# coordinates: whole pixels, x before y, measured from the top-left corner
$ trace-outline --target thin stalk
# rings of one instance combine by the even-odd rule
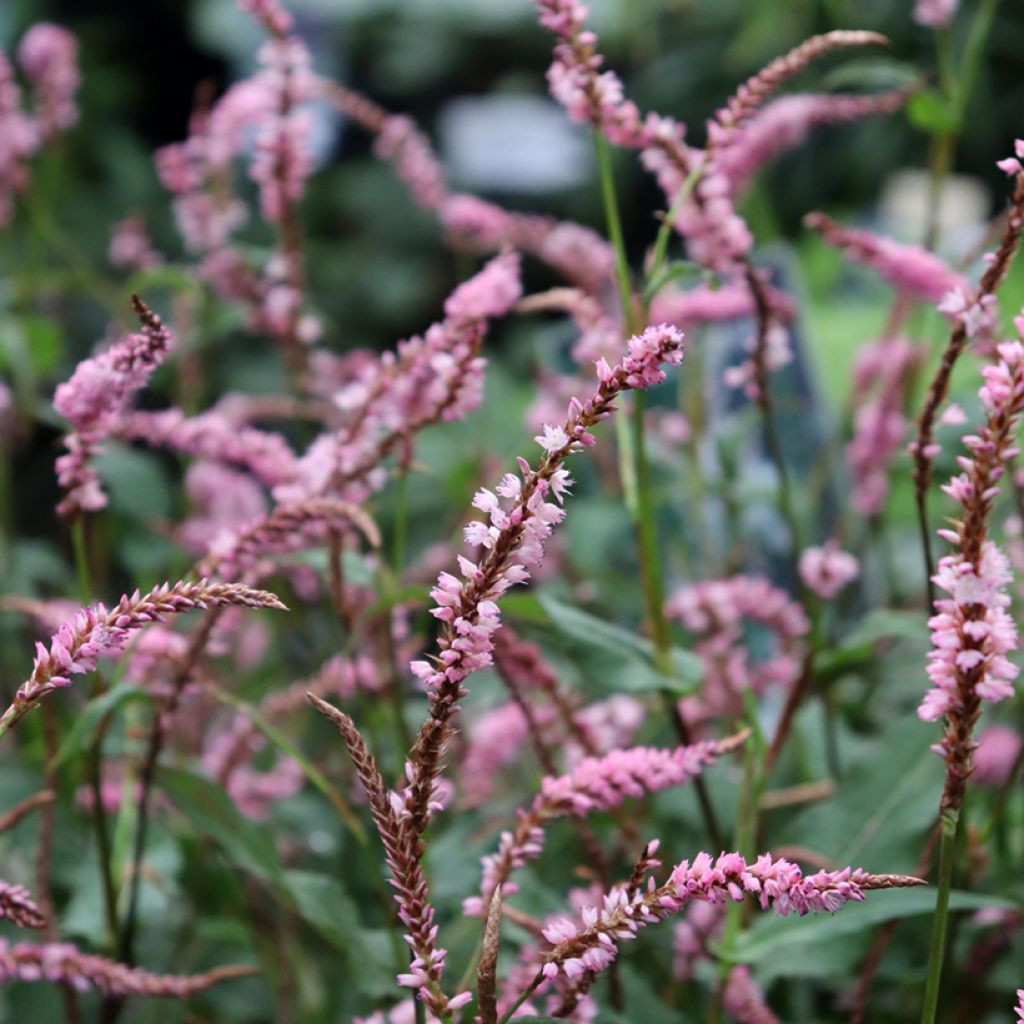
[[[87,777],[93,803],[91,818],[97,846],[105,918],[110,948],[116,948],[118,941],[117,894],[113,876],[112,851],[109,827],[102,791],[103,742],[106,731],[106,720],[97,730],[86,754]],[[92,601],[92,588],[85,531],[85,517],[77,514],[71,524],[72,543],[82,604],[87,605]],[[102,674],[97,671],[93,673],[92,698],[101,695],[106,688]]]
[[[682,184],[660,226],[653,246],[648,277],[651,282],[656,281],[666,259],[668,245],[674,223],[703,173],[705,164],[698,160]]]
[[[392,569],[396,580],[400,580],[405,561],[407,532],[409,511],[408,490],[408,480],[409,472],[408,461],[403,459],[398,469],[395,502],[395,516],[391,558]]]
[[[649,467],[644,445],[642,396],[637,392],[633,397],[633,415],[631,425],[626,419],[626,412],[622,408],[616,413],[617,435],[621,440],[629,436],[633,455],[631,469],[622,478],[626,501],[637,534],[642,582],[648,622],[654,645],[656,666],[666,677],[677,678],[668,626],[664,613],[664,595]],[[594,135],[601,188],[608,231],[615,255],[616,276],[624,322],[628,332],[633,333],[640,328],[637,305],[634,301],[630,272],[616,196],[612,164],[607,140],[599,131]],[[709,837],[716,845],[720,844],[720,831],[704,780],[699,775],[694,782]],[[670,695],[663,692],[663,700],[684,743],[688,730]]]
[[[945,952],[949,905],[953,871],[955,847],[959,818],[959,810],[947,810],[942,814],[938,884],[924,1000],[920,1024],[935,1024]]]

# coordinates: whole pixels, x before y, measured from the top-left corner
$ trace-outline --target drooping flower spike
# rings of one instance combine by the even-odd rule
[[[0,738],[18,721],[52,691],[71,685],[71,676],[92,671],[99,658],[121,654],[134,634],[150,623],[197,608],[240,606],[280,609],[286,608],[275,595],[236,584],[210,583],[201,579],[198,583],[178,582],[172,587],[166,583],[143,595],[136,591],[131,596],[125,595],[112,610],[99,603],[80,610],[75,617],[61,626],[51,639],[49,648],[37,643],[37,654],[31,676],[19,688],[12,703],[0,718]]]
[[[0,985],[15,982],[35,982],[68,983],[77,991],[85,992],[94,989],[111,996],[185,999],[223,981],[255,974],[259,969],[249,966],[231,966],[216,968],[206,973],[189,976],[163,975],[118,963],[100,956],[85,953],[68,943],[27,944],[11,944],[5,939],[0,939]]]
[[[737,853],[724,853],[716,859],[705,853],[699,853],[692,862],[685,860],[673,869],[667,882],[659,887],[649,878],[646,888],[630,889],[619,885],[605,896],[600,906],[584,910],[580,924],[563,917],[546,928],[544,934],[552,946],[534,984],[566,974],[569,978],[604,970],[615,960],[621,942],[634,938],[641,928],[662,920],[698,900],[714,904],[742,901],[750,895],[764,910],[771,909],[780,916],[837,911],[847,903],[861,901],[868,891],[926,884],[920,879],[898,875],[873,875],[858,869],[819,872],[807,877],[796,864],[765,854],[750,863]]]

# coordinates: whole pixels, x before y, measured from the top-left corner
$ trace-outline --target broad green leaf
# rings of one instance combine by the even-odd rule
[[[302,918],[333,945],[341,950],[351,949],[354,942],[358,943],[359,918],[358,910],[350,895],[338,881],[329,876],[318,873],[298,870],[289,870],[284,873],[282,889],[294,904],[296,910]]]
[[[151,700],[151,696],[147,690],[134,684],[122,683],[112,688],[103,694],[88,701],[75,718],[73,724],[57,754],[54,763],[55,768],[60,767],[69,759],[87,748],[94,740],[104,719],[123,705],[134,701]]]
[[[673,679],[658,671],[653,662],[653,646],[649,641],[623,628],[565,604],[547,595],[541,595],[539,602],[551,626],[568,644],[572,652],[585,666],[596,670],[593,682],[604,688],[630,691],[669,690],[674,692],[691,689],[700,683],[703,670],[701,661],[696,655],[675,648],[672,652],[678,679]]]
[[[937,891],[931,886],[918,888],[868,893],[864,902],[848,905],[834,915],[819,915],[811,917],[780,917],[768,914],[758,919],[753,927],[739,936],[730,958],[736,962],[756,964],[789,947],[822,943],[844,936],[861,934],[890,920],[933,914]],[[954,911],[971,911],[989,908],[1006,909],[1021,909],[1018,903],[997,897],[964,892],[953,892],[950,901],[950,909]]]
[[[272,834],[267,828],[247,818],[240,813],[226,793],[214,783],[185,770],[160,769],[157,780],[174,804],[188,820],[198,834],[213,840],[233,864],[256,877],[278,887],[284,887],[285,881],[284,872],[277,854]]]

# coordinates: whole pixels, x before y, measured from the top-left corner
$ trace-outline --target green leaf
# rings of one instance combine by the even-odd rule
[[[848,905],[834,915],[820,915],[812,917],[782,917],[767,915],[758,919],[752,928],[739,936],[729,959],[735,962],[757,964],[790,947],[823,943],[840,937],[861,934],[888,921],[932,914],[935,908],[936,890],[930,887],[868,893],[864,902]],[[954,911],[971,911],[989,908],[1020,909],[1020,905],[1012,901],[996,897],[965,892],[952,892],[949,907]]]
[[[934,136],[953,134],[958,130],[960,119],[954,107],[938,92],[931,90],[915,94],[908,102],[906,109],[909,122],[921,131]]]
[[[122,683],[112,688],[103,694],[88,701],[84,707],[76,716],[73,724],[55,758],[53,767],[58,768],[69,759],[87,748],[94,740],[100,729],[103,720],[123,705],[133,701],[144,700],[151,701],[151,694],[143,688],[132,684]]]
[[[348,892],[336,879],[319,873],[297,870],[284,871],[283,890],[290,899],[299,915],[320,934],[339,950],[353,949],[353,940],[358,938],[359,918],[357,907]]]
[[[607,690],[638,692],[654,690],[688,691],[700,684],[703,672],[701,660],[692,653],[676,649],[672,653],[678,677],[673,679],[658,671],[653,662],[654,652],[651,642],[623,628],[565,604],[547,595],[540,595],[539,602],[550,624],[567,643],[569,651],[585,670],[590,671],[596,684]]]
[[[869,88],[873,90],[895,89],[907,87],[920,80],[920,74],[917,68],[909,63],[882,57],[876,57],[856,60],[847,60],[822,78],[822,87],[828,91],[847,90],[853,88]]]
[[[267,828],[243,816],[223,790],[215,784],[190,772],[182,770],[160,769],[158,778],[166,793],[199,835],[213,840],[234,865],[260,879],[280,888],[286,887],[284,872],[277,854],[272,834]]]
[[[818,653],[815,660],[815,675],[821,679],[831,679],[869,663],[877,656],[879,647],[890,642],[903,641],[925,643],[929,634],[926,616],[920,612],[885,609],[876,609],[866,615],[861,621],[842,641],[837,647]]]

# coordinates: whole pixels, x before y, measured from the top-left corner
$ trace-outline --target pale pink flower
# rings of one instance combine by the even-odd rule
[[[136,271],[159,266],[164,262],[163,256],[154,248],[149,237],[145,221],[142,217],[132,216],[114,224],[111,229],[108,256],[110,263],[114,266],[131,271]]]
[[[932,28],[942,28],[948,25],[953,19],[959,7],[960,0],[916,0],[913,16],[916,22],[921,25]]]
[[[58,25],[42,22],[32,26],[23,36],[18,49],[18,61],[35,89],[34,114],[40,138],[46,140],[73,126],[79,117],[75,97],[80,81],[78,62],[78,41],[72,33]]]
[[[971,779],[982,785],[999,786],[1006,782],[1021,750],[1022,742],[1020,734],[1009,726],[999,724],[988,727],[978,738],[978,746],[974,753],[974,771]]]
[[[824,600],[829,600],[859,575],[859,564],[856,557],[840,549],[836,540],[830,540],[824,546],[805,549],[801,554],[798,565],[800,577],[806,586]]]

